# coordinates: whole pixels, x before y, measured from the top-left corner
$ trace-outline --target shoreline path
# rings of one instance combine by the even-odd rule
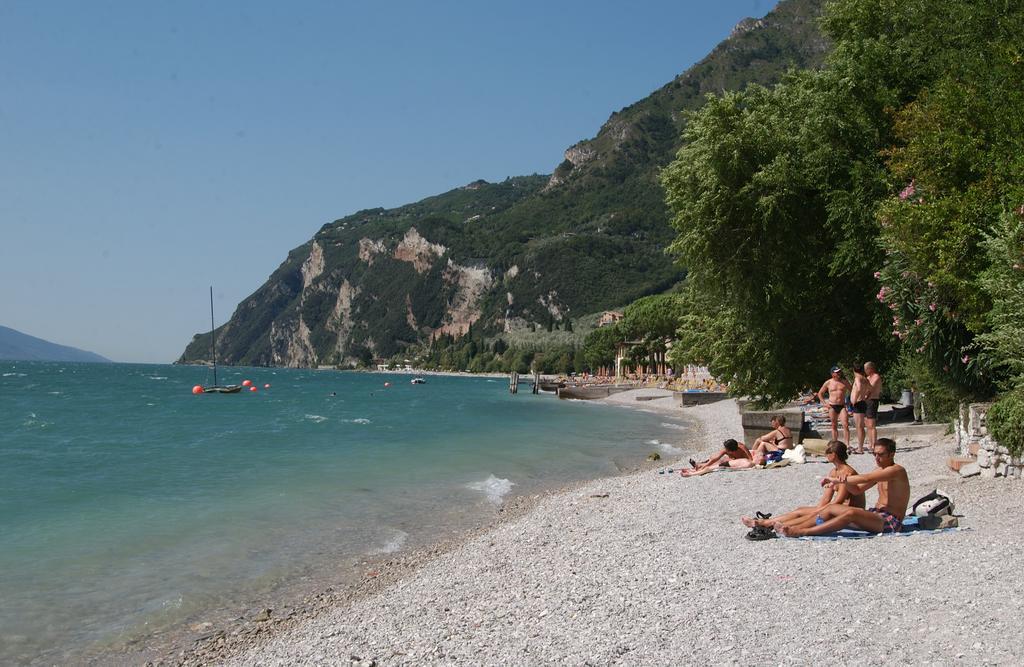
[[[807,464],[771,470],[720,472],[689,480],[651,470],[589,482],[539,500],[532,509],[442,553],[380,591],[264,633],[190,654],[186,663],[241,665],[375,664],[379,665],[668,664],[810,664],[836,660],[854,664],[1024,664],[1024,580],[1015,574],[1024,568],[1024,550],[1019,545],[1022,485],[1019,480],[958,479],[944,467],[953,447],[951,437],[900,437],[896,460],[909,470],[914,499],[939,485],[954,497],[964,530],[940,534],[834,541],[746,541],[738,518],[758,510],[776,512],[815,502],[828,464],[811,459]],[[734,401],[680,410],[655,399],[642,407],[666,410],[702,421],[701,452],[714,451],[725,438],[742,434]],[[869,456],[852,456],[851,463],[862,472],[874,467]],[[620,394],[615,402],[635,400]]]

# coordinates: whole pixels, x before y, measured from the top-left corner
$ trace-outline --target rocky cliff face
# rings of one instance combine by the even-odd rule
[[[771,84],[788,68],[819,65],[828,47],[815,28],[824,0],[784,0],[766,18],[745,20],[709,56],[642,101],[612,114],[596,136],[567,148],[563,161],[550,177],[534,175],[493,183],[479,181],[398,209],[361,211],[323,226],[310,242],[294,250],[263,286],[241,303],[229,321],[218,332],[218,355],[224,363],[287,366],[343,365],[401,354],[407,347],[428,342],[440,335],[462,335],[471,327],[495,334],[532,324],[544,324],[623,305],[639,297],[667,289],[684,275],[663,252],[673,236],[657,173],[678,151],[685,110],[699,107],[705,95],[756,83]],[[197,335],[179,360],[186,363],[206,358],[210,335]]]

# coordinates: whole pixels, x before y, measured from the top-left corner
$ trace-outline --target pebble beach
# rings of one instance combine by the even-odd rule
[[[361,594],[309,606],[299,614],[268,609],[230,632],[211,632],[185,653],[167,657],[166,663],[242,665],[359,665],[682,664],[810,664],[836,660],[848,664],[1024,664],[1024,583],[1016,574],[1024,565],[1024,552],[1019,545],[1022,484],[1018,479],[960,479],[944,465],[954,449],[952,438],[933,425],[899,438],[896,461],[908,469],[914,499],[938,487],[949,493],[962,517],[957,531],[829,542],[781,538],[751,543],[738,517],[758,511],[777,513],[817,501],[820,479],[830,468],[822,459],[771,470],[724,471],[686,480],[678,475],[679,462],[663,459],[659,467],[584,483],[543,497],[457,544],[383,567],[378,581]],[[684,451],[716,452],[724,438],[742,436],[736,402],[726,401],[694,408],[678,408],[665,399],[643,401],[643,410],[683,415],[700,423],[699,435],[688,434]],[[604,399],[635,407],[644,389]],[[862,473],[874,468],[870,455],[852,456],[850,463]]]

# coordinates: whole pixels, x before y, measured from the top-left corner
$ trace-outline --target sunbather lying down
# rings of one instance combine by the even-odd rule
[[[681,475],[685,477],[702,475],[713,471],[721,467],[728,467],[734,469],[750,468],[753,464],[751,453],[744,444],[730,438],[724,441],[722,450],[699,465],[694,459],[690,460],[692,468],[681,470]]]
[[[816,506],[800,507],[790,512],[765,519],[759,518],[741,517],[741,522],[748,527],[772,528],[779,531],[783,526],[796,528],[801,527],[809,528],[815,525],[819,512],[828,505],[846,505],[862,508],[866,507],[864,493],[853,493],[846,485],[832,486],[828,480],[837,480],[841,477],[849,477],[857,474],[856,470],[846,463],[848,456],[847,444],[837,440],[829,441],[826,449],[826,459],[835,466],[821,482],[824,491]]]

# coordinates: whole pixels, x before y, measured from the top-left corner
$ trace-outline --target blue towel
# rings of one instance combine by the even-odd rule
[[[882,535],[903,536],[914,534],[934,534],[965,530],[965,528],[953,527],[942,529],[934,529],[930,530],[922,528],[918,525],[918,516],[910,516],[903,519],[901,533],[875,533],[852,529],[844,529],[831,534],[816,536],[805,536],[786,539],[793,539],[809,541],[833,541],[843,539],[865,539],[877,537]],[[823,522],[819,517],[817,523]]]

